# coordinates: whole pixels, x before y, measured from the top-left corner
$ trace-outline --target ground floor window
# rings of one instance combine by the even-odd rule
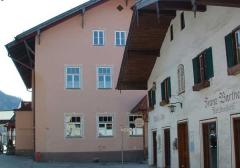
[[[81,115],[79,114],[67,114],[69,113],[65,114],[65,137],[82,137],[83,135],[83,119]]]
[[[102,115],[98,116],[98,136],[101,137],[106,137],[113,136],[113,116],[111,115]]]
[[[135,120],[139,118],[142,119],[143,119],[143,116],[141,115],[129,115],[129,128],[131,128],[131,129],[129,133],[130,136],[142,136],[143,134],[143,128],[137,128],[135,125]]]

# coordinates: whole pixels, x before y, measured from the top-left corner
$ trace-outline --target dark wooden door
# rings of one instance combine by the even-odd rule
[[[165,166],[166,168],[170,168],[171,166],[171,150],[170,135],[170,129],[165,129],[164,132],[164,143],[165,159]]]
[[[204,123],[202,124],[203,136],[203,146],[204,164],[204,168],[217,168],[217,135],[216,126],[216,122],[210,122],[208,123]]]
[[[156,165],[157,165],[157,132],[155,131],[153,131],[153,164]]]
[[[234,121],[233,125],[234,123],[234,136],[235,152],[235,156],[236,168],[239,166],[240,166],[240,118],[237,118],[232,121]]]
[[[179,162],[179,168],[190,168],[189,157],[189,148],[188,143],[189,145],[188,138],[188,126],[187,122],[183,122],[178,124],[178,146]]]

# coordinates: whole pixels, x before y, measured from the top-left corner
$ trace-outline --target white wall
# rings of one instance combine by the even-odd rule
[[[177,136],[177,121],[185,119],[188,121],[189,127],[190,158],[190,166],[194,168],[201,168],[200,160],[202,159],[201,153],[200,120],[204,120],[217,117],[218,148],[219,154],[218,158],[219,162],[219,168],[232,168],[232,150],[231,146],[232,142],[231,133],[231,114],[240,113],[240,105],[239,101],[235,101],[231,104],[232,108],[215,114],[210,108],[205,108],[204,101],[205,97],[213,97],[218,95],[221,90],[236,90],[240,88],[240,75],[232,76],[228,76],[227,71],[227,65],[225,45],[225,36],[238,26],[240,25],[240,9],[236,8],[229,8],[208,6],[206,12],[198,13],[195,19],[193,12],[184,12],[185,18],[185,23],[186,27],[181,32],[180,23],[180,12],[178,12],[176,18],[172,21],[174,32],[174,40],[170,43],[170,35],[168,31],[161,49],[160,53],[148,82],[148,88],[151,88],[153,82],[157,82],[156,98],[157,102],[153,111],[149,113],[149,164],[153,163],[152,154],[152,143],[151,130],[156,129],[161,137],[161,142],[158,151],[158,167],[164,166],[163,159],[163,127],[171,127],[171,153],[172,167],[178,167],[178,151],[172,148],[173,141]],[[212,47],[213,51],[213,55],[214,77],[210,81],[210,87],[204,89],[198,92],[193,92],[192,87],[194,83],[192,63],[192,59],[208,47]],[[175,113],[170,113],[167,106],[162,107],[158,104],[161,100],[161,83],[167,76],[171,76],[171,81],[172,95],[171,102],[175,102],[179,100],[183,102],[183,109],[178,104]],[[185,69],[185,93],[177,97],[178,86],[177,77],[177,68],[179,64],[183,64]],[[224,107],[230,105],[224,103]]]

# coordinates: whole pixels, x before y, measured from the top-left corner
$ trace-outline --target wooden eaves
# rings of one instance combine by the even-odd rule
[[[206,5],[228,6],[240,7],[240,0],[140,0],[133,8],[133,14],[132,18],[129,32],[127,42],[125,49],[120,72],[117,85],[117,89],[122,90],[147,90],[147,82],[149,78],[157,58],[160,56],[160,51],[162,44],[167,32],[170,25],[171,21],[176,15],[177,10],[183,11],[204,12],[207,10]]]

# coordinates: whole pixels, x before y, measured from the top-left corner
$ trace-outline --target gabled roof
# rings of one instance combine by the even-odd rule
[[[46,21],[20,34],[16,36],[14,40],[6,45],[6,48],[8,52],[20,74],[27,88],[31,88],[32,87],[31,83],[32,79],[32,69],[34,69],[34,62],[35,54],[34,56],[35,46],[35,37],[37,34],[50,28],[70,18],[80,14],[84,14],[85,11],[97,6],[103,3],[109,1],[107,0],[91,0],[87,2],[76,7]]]

